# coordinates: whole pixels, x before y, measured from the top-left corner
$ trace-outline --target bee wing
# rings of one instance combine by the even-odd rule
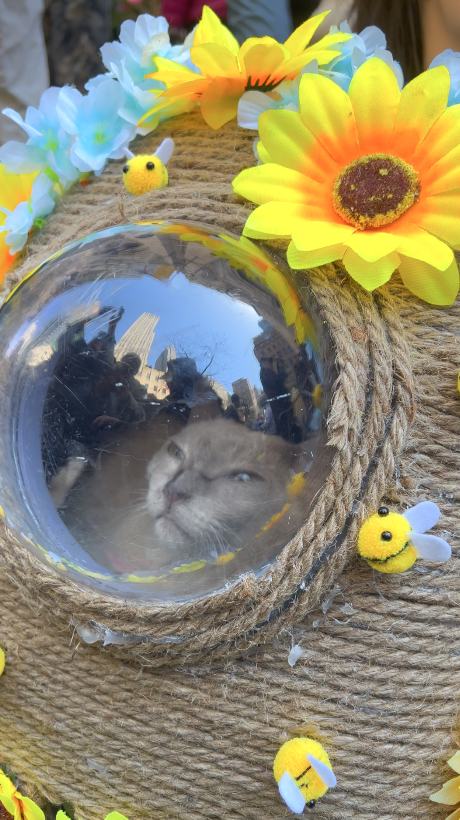
[[[301,814],[306,804],[306,801],[302,793],[290,773],[286,771],[283,774],[278,784],[280,795],[290,810],[294,813]]]
[[[411,531],[408,535],[412,544],[416,549],[419,557],[423,558],[430,561],[441,562],[447,561],[451,556],[451,548],[447,542],[443,539],[433,535],[422,534]]]
[[[306,756],[310,764],[317,774],[328,788],[333,788],[337,785],[337,780],[332,770],[324,763],[316,758],[311,754],[307,754]]]
[[[403,515],[404,517],[409,523],[414,532],[419,533],[424,533],[433,527],[438,522],[440,515],[439,507],[434,503],[430,501],[424,501],[405,511]]]
[[[170,160],[174,150],[174,141],[170,138],[165,138],[159,147],[155,152],[155,156],[157,157],[166,165]]]

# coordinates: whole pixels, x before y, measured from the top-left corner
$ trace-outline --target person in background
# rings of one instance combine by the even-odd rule
[[[43,28],[43,0],[0,0],[0,111],[5,107],[11,107],[23,113],[28,105],[38,107],[41,95],[49,85],[49,75]],[[25,139],[24,132],[10,120],[0,116],[0,144],[10,139],[19,139],[22,143]]]
[[[227,0],[228,13],[226,23],[240,44],[249,37],[257,37],[270,36],[281,43],[285,42],[292,32],[293,28],[292,18],[289,0]]]
[[[353,31],[359,32],[368,26],[375,25],[382,29],[387,39],[387,46],[401,66],[407,83],[428,67],[436,56],[448,48],[460,53],[460,0],[371,0],[322,0],[314,14],[331,8],[331,13],[324,22],[320,32],[321,36],[327,33],[331,24],[338,25],[346,18]]]
[[[241,402],[239,394],[232,394],[230,404],[224,412],[224,418],[234,420],[235,422],[242,423],[238,410],[240,406]]]
[[[368,25],[377,25],[384,31],[387,37],[388,48],[401,65],[407,83],[423,70],[428,68],[434,58],[446,49],[460,51],[460,3],[456,0],[373,0],[372,4],[366,0],[355,0],[353,7],[356,17],[356,31]]]

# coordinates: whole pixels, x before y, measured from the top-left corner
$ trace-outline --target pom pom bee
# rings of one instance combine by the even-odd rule
[[[385,573],[395,573],[402,572],[410,568],[418,557],[431,561],[444,562],[451,557],[451,548],[444,539],[424,533],[436,524],[440,516],[440,510],[434,502],[424,501],[400,514],[392,512],[386,507],[381,505],[377,513],[368,518],[361,528],[358,538],[358,552],[372,568]]]
[[[293,738],[282,745],[275,759],[273,769],[275,779],[278,784],[279,791],[282,798],[292,812],[300,814],[306,805],[310,808],[314,806],[317,800],[325,794],[328,789],[335,787],[337,781],[331,767],[328,755],[320,743],[310,738]]]
[[[152,190],[160,189],[167,186],[169,180],[166,166],[172,155],[174,148],[174,142],[171,138],[166,138],[153,155],[135,155],[129,152],[129,158],[127,162],[123,167],[123,178],[125,186],[129,193],[136,196],[147,193]]]

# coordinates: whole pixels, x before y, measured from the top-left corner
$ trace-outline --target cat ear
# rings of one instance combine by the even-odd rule
[[[447,561],[451,556],[451,547],[445,540],[436,536],[428,534],[422,534],[414,532],[409,532],[408,537],[415,548],[419,557],[430,561],[439,562]]]
[[[283,774],[278,784],[280,795],[290,810],[294,813],[301,814],[307,802],[291,774],[286,771]]]
[[[307,754],[306,756],[310,764],[316,773],[328,788],[333,788],[337,785],[337,780],[331,768],[329,768],[326,764],[319,760],[311,754]]]

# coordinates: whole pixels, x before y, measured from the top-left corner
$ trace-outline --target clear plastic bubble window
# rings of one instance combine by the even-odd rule
[[[185,601],[218,592],[248,572],[265,573],[305,519],[315,496],[328,474],[330,459],[325,443],[325,421],[334,374],[326,325],[302,304],[287,273],[248,240],[189,224],[158,223],[117,228],[94,234],[63,249],[23,281],[0,310],[1,381],[0,504],[8,524],[34,555],[78,582],[113,595],[161,603]]]

